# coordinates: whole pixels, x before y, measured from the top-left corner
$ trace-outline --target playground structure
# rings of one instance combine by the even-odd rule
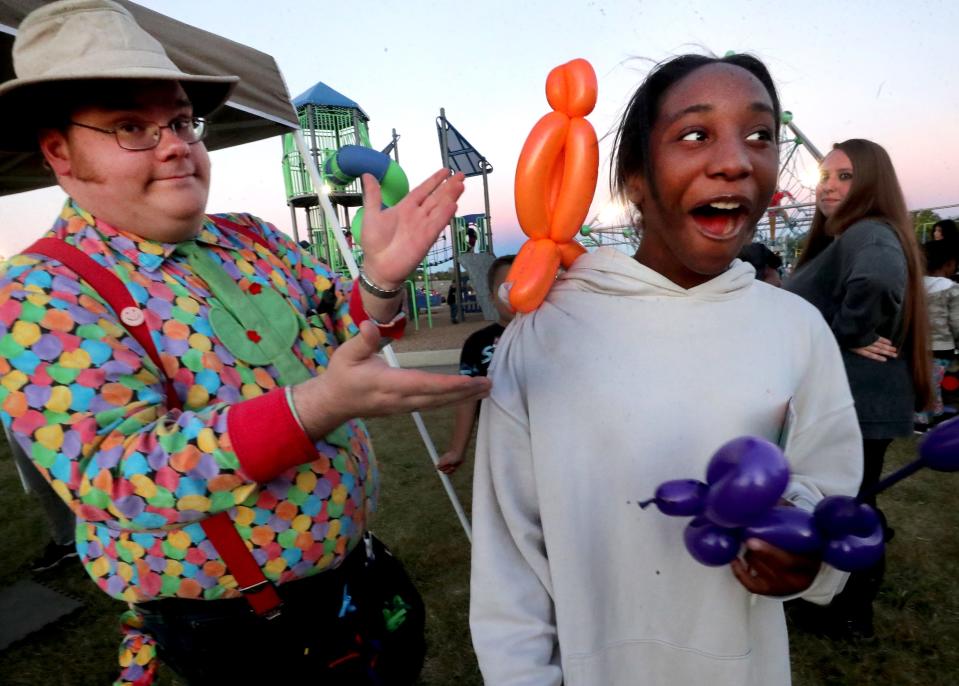
[[[498,316],[490,299],[486,276],[488,268],[494,259],[488,183],[488,176],[493,170],[492,166],[446,118],[445,109],[441,108],[436,123],[442,162],[447,168],[463,173],[466,178],[480,176],[483,182],[484,210],[483,214],[472,214],[452,218],[450,225],[450,258],[452,262],[452,290],[455,294],[455,303],[451,312],[454,321],[463,319],[466,300],[463,285],[462,267],[466,268],[479,306],[487,320],[495,320]]]
[[[293,133],[282,136],[283,152],[283,169],[287,203],[290,208],[294,237],[297,242],[301,242],[296,210],[305,210],[306,226],[305,238],[315,256],[322,260],[338,273],[346,273],[346,263],[332,233],[334,229],[321,209],[317,191],[324,193],[342,214],[342,226],[350,226],[350,209],[362,206],[362,194],[358,179],[344,186],[333,184],[325,175],[321,188],[315,188],[309,173],[308,161],[303,159],[296,145]],[[319,82],[293,100],[309,153],[317,169],[323,170],[327,161],[345,145],[357,145],[371,148],[367,124],[370,119],[358,104],[323,83]],[[394,129],[392,141],[384,152],[391,152],[398,163],[398,137]],[[347,238],[357,263],[362,262],[360,249],[352,246],[352,237]]]
[[[363,256],[358,239],[358,215],[362,210],[362,190],[356,175],[335,173],[344,151],[356,154],[355,146],[372,150],[368,127],[369,117],[359,104],[321,81],[292,100],[309,156],[320,173],[321,185],[314,184],[310,174],[310,159],[304,159],[297,146],[294,134],[284,134],[282,164],[287,203],[290,208],[294,238],[338,273],[348,274],[348,261],[335,232],[352,225],[352,230],[343,229],[347,248],[356,264],[362,264]],[[432,327],[432,309],[438,305],[436,296],[431,294],[431,269],[451,263],[455,284],[464,283],[463,268],[468,273],[476,298],[457,297],[458,316],[462,317],[463,311],[482,311],[487,319],[495,318],[494,309],[486,296],[485,269],[493,259],[487,176],[494,168],[446,119],[441,108],[437,126],[442,158],[446,166],[469,177],[481,175],[484,183],[485,211],[452,218],[449,232],[444,232],[425,258],[420,268],[407,282],[409,311],[415,327],[419,328],[419,314],[425,312],[428,325]],[[399,166],[398,134],[393,128],[391,141],[380,153],[390,157]],[[323,210],[318,191],[328,198],[335,209],[336,222],[332,222]],[[305,213],[305,230],[301,236],[297,209]],[[384,186],[384,204],[388,194]]]
[[[579,240],[587,250],[605,246],[615,247],[622,246],[628,253],[634,253],[639,245],[641,234],[631,223],[621,221],[621,217],[611,223],[604,222],[600,216],[596,216],[586,224],[582,226],[579,232]]]

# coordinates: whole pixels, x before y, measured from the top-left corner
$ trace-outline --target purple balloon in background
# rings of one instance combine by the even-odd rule
[[[722,566],[730,563],[738,554],[742,539],[740,530],[723,528],[712,523],[702,517],[697,517],[688,524],[684,531],[684,542],[688,551],[694,559],[706,566]]]
[[[848,535],[861,536],[869,536],[877,527],[881,528],[880,518],[876,510],[867,504],[858,502],[853,496],[828,496],[817,504],[814,513],[815,525],[825,539],[838,539]]]
[[[705,503],[705,497],[709,487],[703,482],[692,479],[680,479],[663,482],[657,489],[653,499],[639,504],[644,508],[654,502],[662,513],[672,516],[694,516],[702,513]]]
[[[880,524],[869,536],[858,536],[851,534],[841,538],[829,541],[823,551],[823,561],[840,570],[848,572],[860,571],[871,567],[878,563],[884,553],[884,534],[883,529]]]
[[[747,436],[735,439],[723,445],[714,455],[707,469],[707,480],[710,486],[706,501],[705,516],[718,525],[729,528],[747,526],[776,504],[787,486],[789,477],[788,463],[778,446],[762,438]]]
[[[789,552],[799,554],[807,554],[819,551],[823,542],[815,526],[813,513],[795,507],[782,506],[774,508],[763,514],[751,525],[744,530],[743,538],[758,538]]]
[[[919,446],[919,455],[924,464],[933,470],[946,472],[959,471],[959,418],[955,418],[940,424],[925,435]]]

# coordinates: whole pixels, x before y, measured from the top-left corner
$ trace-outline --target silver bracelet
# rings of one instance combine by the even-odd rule
[[[370,280],[361,269],[358,275],[358,280],[362,288],[372,295],[382,299],[392,299],[401,293],[404,287],[402,284],[394,289],[385,289],[377,285]]]
[[[285,386],[284,391],[286,401],[293,417],[297,424],[304,434],[307,434],[306,430],[300,418],[294,403],[293,394],[293,386]]]

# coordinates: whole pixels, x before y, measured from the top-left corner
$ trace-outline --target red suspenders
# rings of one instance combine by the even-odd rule
[[[23,252],[29,254],[39,254],[57,260],[71,269],[86,282],[110,305],[124,326],[141,345],[164,377],[168,407],[182,409],[182,404],[173,387],[172,380],[165,376],[161,360],[142,312],[121,280],[111,271],[98,263],[81,250],[57,238],[48,237],[40,239]],[[271,619],[279,615],[282,602],[274,586],[265,576],[225,511],[200,521],[207,536],[237,582],[239,589],[256,613]],[[228,228],[243,234],[273,252],[272,248],[263,236],[250,228],[218,217],[216,221],[221,228]]]
[[[70,268],[93,288],[110,306],[115,312],[123,325],[140,344],[163,375],[163,365],[153,341],[143,313],[123,283],[113,272],[102,266],[81,250],[57,238],[48,237],[39,239],[24,252],[40,254],[57,260]],[[165,389],[169,406],[182,410],[182,405],[172,385],[172,380],[164,376]]]

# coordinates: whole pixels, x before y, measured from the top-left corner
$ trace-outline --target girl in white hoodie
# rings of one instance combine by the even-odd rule
[[[616,188],[642,216],[643,242],[634,258],[607,247],[579,258],[536,312],[517,316],[500,341],[490,372],[494,388],[481,416],[474,482],[471,626],[474,644],[486,684],[596,686],[709,683],[713,686],[774,686],[790,682],[787,638],[781,600],[792,595],[827,603],[844,578],[815,559],[793,555],[758,540],[747,541],[745,553],[727,568],[706,568],[685,552],[681,533],[687,521],[635,506],[666,479],[702,478],[710,455],[726,440],[749,433],[778,441],[788,423],[786,451],[793,472],[786,499],[809,510],[826,494],[854,494],[861,478],[860,434],[836,341],[817,310],[799,298],[754,279],[753,268],[734,258],[749,240],[777,185],[779,102],[769,73],[757,59],[742,55],[713,58],[685,54],[657,67],[633,96],[617,134],[613,170]]]

